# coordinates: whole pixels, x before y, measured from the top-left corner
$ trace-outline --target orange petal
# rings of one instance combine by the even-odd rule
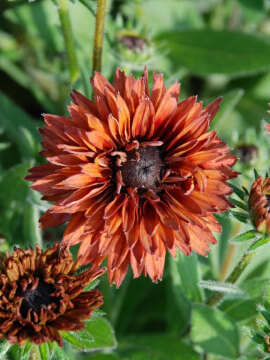
[[[120,194],[115,196],[114,200],[107,205],[105,209],[104,215],[104,219],[106,219],[112,217],[123,205],[127,200],[127,198],[126,194],[122,193]]]
[[[91,144],[97,148],[105,151],[109,150],[114,149],[116,148],[115,144],[111,138],[105,133],[101,132],[102,131],[92,130],[94,131],[87,132],[86,135],[88,140]]]

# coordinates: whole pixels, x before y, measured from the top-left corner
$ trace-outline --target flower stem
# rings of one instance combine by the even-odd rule
[[[234,284],[238,279],[248,265],[252,259],[257,253],[256,251],[250,251],[252,252],[247,251],[243,256],[238,263],[234,269],[226,280],[226,282]],[[225,294],[220,292],[216,292],[207,300],[207,305],[211,306],[215,306],[216,305],[221,301]]]
[[[219,280],[224,282],[228,273],[228,269],[230,268],[232,258],[233,258],[236,247],[236,245],[231,243],[230,242],[228,249],[228,250],[221,268],[220,273]],[[241,223],[239,222],[237,222],[234,228],[232,235],[232,237],[234,237],[238,234],[241,229]]]
[[[106,0],[97,0],[97,8],[96,19],[95,36],[94,40],[93,59],[93,76],[95,71],[101,72],[102,56],[102,48],[103,44],[104,26],[105,20],[106,4]]]
[[[71,84],[73,84],[77,79],[79,75],[79,69],[77,59],[75,46],[74,39],[72,33],[71,23],[70,20],[68,6],[68,0],[58,0],[59,2],[58,12],[60,20],[62,32],[63,33],[66,51],[68,63]]]

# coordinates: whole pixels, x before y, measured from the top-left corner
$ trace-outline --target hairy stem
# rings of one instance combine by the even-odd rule
[[[233,284],[235,283],[246,268],[252,259],[256,254],[258,252],[254,251],[251,251],[253,252],[246,252],[240,260],[234,269],[229,276],[225,281]],[[211,306],[215,306],[216,305],[221,301],[225,294],[220,292],[216,292],[207,300],[207,305]]]
[[[93,59],[93,76],[95,71],[101,72],[102,57],[102,51],[104,32],[105,15],[106,9],[106,0],[97,0],[97,8],[96,19],[95,36],[94,40]]]
[[[233,258],[236,247],[236,245],[231,243],[230,242],[227,253],[221,268],[219,279],[221,281],[225,281],[228,271],[230,267],[231,262]],[[232,237],[234,237],[238,234],[241,229],[241,223],[239,222],[237,222],[234,228],[232,235]]]
[[[59,2],[58,12],[60,20],[62,32],[63,33],[66,51],[68,63],[71,84],[73,84],[77,79],[79,75],[79,70],[74,40],[72,33],[71,23],[70,20],[68,6],[68,0],[58,0]]]

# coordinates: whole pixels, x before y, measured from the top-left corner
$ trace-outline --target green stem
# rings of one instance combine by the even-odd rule
[[[93,61],[93,76],[95,71],[101,72],[102,54],[103,39],[104,33],[105,14],[106,10],[106,0],[97,0],[97,10],[96,19],[95,36],[94,40]]]
[[[77,59],[75,46],[74,39],[72,33],[71,23],[70,20],[68,6],[68,0],[58,0],[59,2],[58,12],[60,20],[62,32],[63,33],[66,51],[68,63],[71,84],[73,84],[77,79],[79,75],[79,69]]]
[[[246,268],[252,259],[257,253],[256,251],[249,252],[249,251],[245,253],[236,266],[229,276],[225,281],[233,284],[235,283]],[[220,292],[216,292],[207,300],[207,305],[211,306],[215,306],[216,305],[221,301],[225,294]]]
[[[31,350],[30,351],[29,360],[38,360],[42,359],[40,357],[40,353],[39,348],[36,344],[32,344]]]

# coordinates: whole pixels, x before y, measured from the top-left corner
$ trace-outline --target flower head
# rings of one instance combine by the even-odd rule
[[[117,69],[112,86],[99,72],[91,80],[95,95],[95,103],[89,100],[75,90],[72,94],[73,104],[69,107],[70,117],[45,115],[46,126],[41,131],[44,150],[42,154],[50,163],[33,168],[28,179],[34,181],[33,188],[43,193],[46,200],[51,200],[56,203],[40,218],[43,227],[57,225],[69,221],[62,241],[72,244],[81,243],[79,253],[84,263],[92,262],[99,263],[107,256],[109,280],[119,286],[123,280],[130,263],[135,278],[144,272],[154,281],[162,278],[166,249],[175,257],[177,248],[188,255],[193,251],[205,256],[211,244],[217,243],[211,231],[220,232],[221,228],[213,214],[226,211],[231,205],[226,197],[232,190],[225,182],[238,174],[230,170],[237,158],[227,152],[231,149],[217,136],[215,131],[207,132],[210,123],[219,108],[220,98],[204,108],[194,95],[178,103],[180,84],[176,83],[166,91],[162,76],[154,73],[153,88],[149,92],[147,70],[138,81]]]
[[[103,304],[102,295],[98,290],[94,290],[82,292],[85,286],[103,273],[105,269],[89,269],[76,276],[75,272],[79,266],[78,262],[74,263],[70,252],[66,245],[60,245],[56,243],[54,247],[43,252],[38,245],[35,250],[29,249],[25,250],[17,249],[10,255],[3,259],[0,266],[0,339],[5,338],[12,344],[17,343],[21,346],[27,339],[33,343],[40,344],[44,342],[55,341],[62,345],[61,336],[58,330],[79,330],[84,328],[83,320],[88,319],[93,311]]]
[[[252,222],[253,220],[254,225],[259,232],[266,233],[270,233],[270,178],[266,177],[264,180],[262,176],[259,176],[254,182],[251,188],[249,199],[249,204],[251,216]]]

